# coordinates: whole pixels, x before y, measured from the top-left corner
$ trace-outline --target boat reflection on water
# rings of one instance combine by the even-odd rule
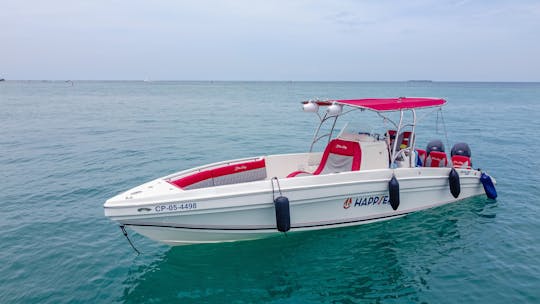
[[[169,248],[155,263],[133,268],[124,284],[130,287],[124,291],[121,301],[130,302],[171,302],[180,300],[184,303],[221,303],[241,300],[246,303],[288,300],[293,302],[320,301],[321,297],[331,302],[363,301],[376,302],[389,298],[399,298],[419,302],[431,298],[430,285],[433,280],[438,285],[442,283],[439,279],[453,275],[453,270],[440,263],[441,259],[447,259],[446,264],[460,263],[460,256],[476,239],[461,235],[466,227],[466,234],[482,223],[478,221],[477,214],[493,214],[485,221],[494,221],[496,205],[480,196],[457,203],[426,211],[432,214],[414,214],[399,220],[354,227],[313,232],[298,233],[280,237],[252,241]]]

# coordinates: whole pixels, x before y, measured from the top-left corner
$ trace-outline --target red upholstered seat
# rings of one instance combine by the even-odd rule
[[[398,140],[401,138],[401,142],[397,143],[401,146],[403,144],[407,146],[408,148],[410,145],[410,141],[412,132],[408,131],[404,131],[406,132],[402,132],[399,137]]]
[[[392,140],[396,138],[396,135],[397,131],[395,130],[389,130],[388,129],[387,134]]]
[[[472,165],[470,157],[458,155],[454,155],[451,159],[453,167],[455,168],[466,169],[471,169],[472,167]]]
[[[427,153],[426,152],[425,150],[420,149],[416,149],[417,154],[422,166],[425,166]]]
[[[206,187],[213,186],[212,175],[212,171],[201,171],[185,177],[170,182],[170,183],[179,187],[183,189],[189,189],[202,188]]]
[[[400,149],[401,145],[405,145],[409,148],[411,143],[411,138],[412,132],[410,131],[405,131],[401,133],[396,137],[397,131],[395,130],[389,130],[388,129],[387,134],[389,136],[390,140],[391,147],[393,147],[394,140],[397,140],[397,148]]]
[[[426,159],[425,166],[426,167],[447,167],[448,165],[448,161],[447,156],[445,152],[433,151],[428,154],[428,155]]]
[[[293,177],[301,175],[315,175],[341,172],[348,171],[357,171],[360,169],[361,155],[361,151],[359,143],[340,139],[333,139],[328,144],[324,152],[320,163],[317,169],[312,174],[304,171],[294,171],[286,177]]]
[[[170,183],[185,190],[189,190],[215,186],[226,185],[261,180],[266,178],[266,168],[265,159],[258,160],[233,164],[211,169],[204,170],[181,178],[176,180],[170,181]]]

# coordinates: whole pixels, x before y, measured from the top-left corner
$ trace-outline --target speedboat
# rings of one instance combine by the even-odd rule
[[[447,100],[439,98],[400,97],[396,98],[374,98],[343,100],[312,100],[302,102],[303,111],[317,114],[319,120],[309,152],[290,154],[265,155],[213,163],[182,171],[153,180],[110,198],[104,205],[105,216],[119,223],[126,236],[125,226],[151,239],[172,245],[227,242],[258,239],[282,234],[359,225],[399,218],[414,212],[447,204],[475,196],[485,194],[492,199],[496,197],[495,180],[484,172],[473,168],[470,147],[465,143],[455,143],[448,157],[441,140],[430,141],[425,150],[417,147],[417,111],[440,114]],[[340,129],[336,128],[337,121],[343,117],[368,116],[383,124],[378,129],[358,125],[371,120],[355,118]]]

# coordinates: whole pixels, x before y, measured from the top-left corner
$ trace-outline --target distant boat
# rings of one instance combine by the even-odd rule
[[[4,78],[0,78],[0,82],[2,82],[6,80]]]
[[[431,83],[434,81],[430,80],[409,80],[406,82],[415,83]]]

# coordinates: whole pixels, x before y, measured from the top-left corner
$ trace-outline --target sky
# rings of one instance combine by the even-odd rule
[[[52,0],[46,1],[0,0],[0,78],[12,79],[89,80],[256,80],[315,81],[394,81],[424,79],[439,81],[540,81],[540,1],[477,1],[411,0],[407,1],[299,0],[222,0],[153,0]]]

